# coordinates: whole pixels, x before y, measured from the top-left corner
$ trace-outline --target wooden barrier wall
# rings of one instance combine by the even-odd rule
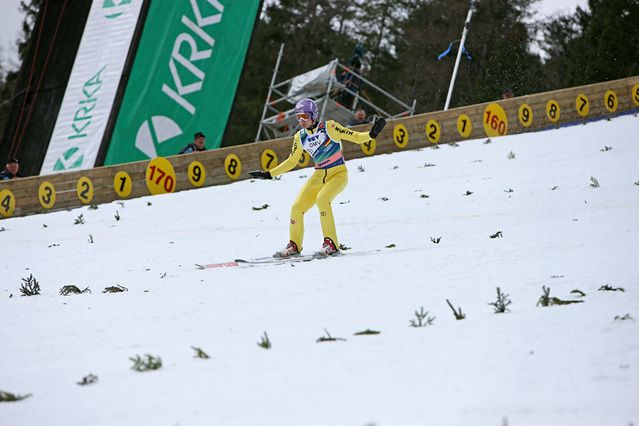
[[[234,181],[249,178],[247,171],[272,168],[288,156],[292,145],[292,137],[248,144],[196,153],[112,166],[0,182],[0,218],[24,215],[110,202],[156,194],[230,183]],[[590,121],[639,111],[639,75],[630,78],[520,97],[442,111],[423,114],[389,121],[383,133],[375,140],[363,145],[344,143],[343,148],[346,159],[387,153],[445,143],[548,129],[571,123]],[[300,163],[300,167],[313,166],[306,152]],[[361,131],[367,130],[367,125],[352,128]]]

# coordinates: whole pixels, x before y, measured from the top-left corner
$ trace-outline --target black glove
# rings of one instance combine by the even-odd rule
[[[372,127],[369,133],[369,136],[373,139],[374,139],[381,133],[384,128],[386,124],[386,120],[382,117],[378,117]]]
[[[249,175],[255,178],[264,179],[268,179],[268,180],[272,179],[272,177],[269,171],[265,172],[260,170],[256,171],[249,172]]]

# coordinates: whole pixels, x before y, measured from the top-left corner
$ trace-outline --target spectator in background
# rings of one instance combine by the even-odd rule
[[[371,124],[371,122],[367,120],[366,119],[365,111],[363,109],[359,109],[355,111],[354,118],[349,121],[348,122],[346,127],[349,127],[362,124]]]
[[[364,83],[360,77],[361,67],[356,67],[350,71],[345,71],[339,80],[342,86],[342,90],[340,92],[338,100],[343,106],[349,109],[352,109],[355,96],[364,87]]]
[[[511,89],[507,89],[503,92],[502,97],[504,99],[509,99],[514,97],[514,94],[512,90]]]
[[[205,145],[205,135],[201,132],[197,132],[194,136],[194,142],[190,143],[183,148],[178,154],[185,154],[194,152],[205,151],[207,150],[204,145]]]
[[[12,179],[21,178],[25,176],[19,171],[19,160],[14,158],[7,161],[6,166],[4,171],[0,173],[0,180],[8,180]]]

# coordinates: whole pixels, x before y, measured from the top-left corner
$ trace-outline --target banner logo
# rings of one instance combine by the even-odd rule
[[[136,137],[135,146],[146,155],[150,158],[154,158],[158,157],[156,146],[162,143],[180,135],[183,133],[179,126],[170,118],[163,116],[154,116],[149,120],[145,120],[138,130]]]
[[[118,4],[115,4],[114,0],[104,0],[103,9],[109,9],[113,8],[115,10],[109,10],[110,14],[104,16],[108,19],[112,19],[116,18],[124,13],[123,6],[131,4],[131,0],[120,0]]]
[[[219,23],[222,18],[224,7],[217,0],[208,0],[219,13],[205,17],[201,13],[197,4],[192,2],[193,10],[197,23],[193,22],[183,14],[181,21],[189,29],[206,43],[211,49],[198,50],[196,41],[192,34],[185,32],[179,34],[174,43],[169,65],[170,71],[175,89],[166,84],[162,85],[162,91],[180,106],[192,115],[196,112],[196,107],[183,97],[186,95],[201,90],[206,74],[194,64],[194,62],[210,58],[215,40],[201,28],[202,27]],[[181,48],[185,43],[190,53],[188,60],[181,52]],[[180,67],[189,73],[185,76],[180,76],[176,63],[183,67]],[[194,82],[188,84],[183,83],[188,79]]]
[[[63,153],[62,158],[58,158],[54,166],[53,171],[63,171],[69,169],[79,168],[81,166],[84,159],[84,155],[81,152],[79,153],[78,152],[81,148],[75,147],[69,149]],[[74,154],[81,154],[79,156]]]

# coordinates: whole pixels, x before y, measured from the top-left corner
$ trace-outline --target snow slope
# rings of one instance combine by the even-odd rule
[[[296,264],[199,270],[193,265],[268,255],[287,244],[289,208],[310,170],[292,171],[275,181],[249,181],[86,208],[0,220],[0,277],[0,391],[32,396],[18,402],[0,402],[0,425],[541,425],[639,425],[639,285],[636,262],[639,234],[639,117],[627,117],[542,132],[467,142],[348,161],[351,182],[333,204],[341,243],[351,248],[341,257]],[[306,215],[305,253],[317,250],[323,240],[315,207]],[[137,373],[130,358],[147,354],[162,358],[161,369]],[[19,287],[31,273],[41,283],[42,295],[21,298]],[[551,297],[583,303],[546,307],[536,306],[546,286]],[[498,286],[511,299],[510,312],[494,314]],[[410,327],[422,307],[434,321],[426,327]],[[60,288],[72,284],[92,292],[62,297]],[[117,284],[129,289],[113,295],[102,291]],[[257,346],[266,332],[273,348],[267,350]],[[95,384],[78,386],[89,373],[99,377]],[[447,300],[467,316],[456,321]],[[211,359],[195,358],[194,346],[202,349]],[[345,340],[316,342],[327,335]],[[605,285],[626,291],[599,291]],[[381,334],[354,336],[368,329]],[[85,224],[74,224],[81,213]]]

